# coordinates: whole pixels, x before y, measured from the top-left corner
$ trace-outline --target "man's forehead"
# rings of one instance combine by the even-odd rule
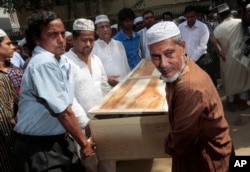
[[[97,26],[104,25],[110,25],[110,22],[101,22],[97,24]]]
[[[95,32],[93,31],[81,31],[79,35],[81,37],[94,37],[95,36]]]

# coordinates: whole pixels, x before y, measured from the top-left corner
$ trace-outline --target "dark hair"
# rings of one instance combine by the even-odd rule
[[[6,67],[10,67],[11,65],[10,59],[5,59],[4,64]],[[2,41],[3,41],[5,36],[1,36],[3,37],[0,37],[0,43],[2,43]]]
[[[148,11],[143,12],[142,17],[144,18],[145,15],[149,13],[152,13],[150,14],[154,15],[154,12],[150,10],[146,10]]]
[[[11,64],[10,60],[7,60],[7,58],[4,62],[5,66],[10,67],[11,65]],[[0,38],[0,43],[3,41],[5,36],[1,37]]]
[[[202,13],[203,14],[204,13],[204,9],[200,6],[196,6],[196,13]]]
[[[231,15],[231,13],[230,9],[227,10],[217,14],[221,17],[222,21],[223,20],[230,15]]]
[[[187,5],[184,10],[184,14],[191,12],[197,12],[197,8],[193,5]]]
[[[166,13],[165,11],[162,15],[162,19],[164,19],[164,16],[167,15],[171,16],[173,19],[173,13],[168,11]]]
[[[27,21],[27,27],[25,31],[25,35],[27,43],[28,48],[29,48],[32,52],[36,45],[35,41],[40,38],[40,35],[42,31],[43,27],[47,26],[49,23],[50,22],[56,19],[60,18],[60,16],[54,12],[50,11],[43,11],[41,12],[35,13],[30,16]]]
[[[119,11],[118,16],[118,18],[119,22],[123,22],[125,20],[129,18],[134,20],[135,19],[135,15],[134,11],[130,8],[123,8],[123,9]]]

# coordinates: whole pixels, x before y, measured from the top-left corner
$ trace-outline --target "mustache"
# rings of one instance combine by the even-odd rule
[[[92,49],[94,47],[90,46],[87,46],[83,47],[83,49]]]
[[[57,46],[58,48],[65,47],[66,47],[66,44],[60,43],[58,43]]]
[[[160,70],[164,72],[168,72],[173,70],[173,67],[171,66],[167,66],[163,67],[160,67]]]

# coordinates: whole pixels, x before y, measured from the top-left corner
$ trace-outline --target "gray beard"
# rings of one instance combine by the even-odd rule
[[[161,76],[162,81],[163,80],[165,81],[163,82],[170,83],[171,83],[177,80],[181,74],[185,66],[184,58],[182,56],[182,65],[180,70],[178,71],[177,72],[174,76],[166,78],[167,77]]]

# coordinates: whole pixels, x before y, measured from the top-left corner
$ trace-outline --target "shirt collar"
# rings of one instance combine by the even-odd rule
[[[123,30],[122,28],[120,32],[121,32],[122,39],[124,40],[131,39],[131,38],[128,37]],[[135,32],[133,31],[132,31],[132,35],[133,37],[132,38],[136,37],[135,36]]]
[[[191,28],[194,28],[199,27],[198,20],[196,19],[195,23]],[[186,26],[184,27],[190,28],[188,25],[186,20],[184,24]]]
[[[46,57],[53,57],[54,60],[58,63],[60,67],[64,66],[67,62],[68,63],[67,57],[65,55],[61,55],[58,61],[54,54],[50,52],[39,46],[36,46],[33,52],[32,51],[32,56],[33,56],[37,55],[41,53],[46,54]]]
[[[46,54],[47,54],[48,57],[54,57],[56,60],[55,54],[52,53],[39,46],[36,46],[34,49],[33,53],[32,51],[32,56],[34,56],[41,53]]]
[[[112,38],[111,38],[110,42],[108,44],[104,41],[100,39],[96,40],[103,45],[107,45],[111,44]]]

